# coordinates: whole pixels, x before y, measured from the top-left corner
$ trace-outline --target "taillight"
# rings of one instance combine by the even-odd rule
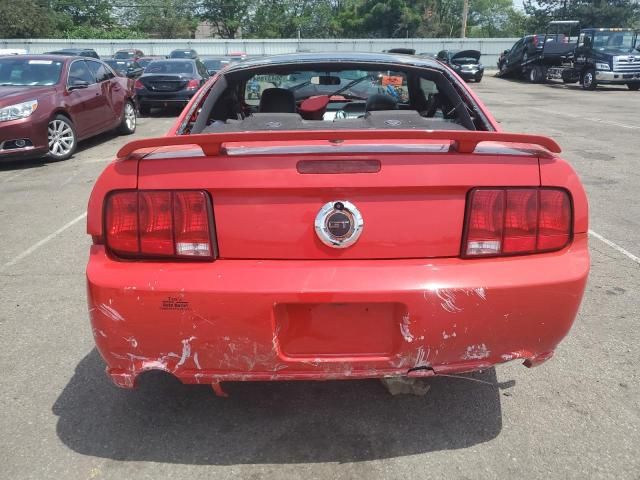
[[[197,90],[200,86],[200,84],[198,80],[192,79],[188,81],[187,86],[186,88],[189,90]]]
[[[572,210],[569,194],[564,190],[552,188],[515,188],[489,189],[479,188],[471,191],[468,198],[465,231],[462,248],[462,256],[469,257],[512,255],[544,252],[562,249],[568,244],[571,238]]]
[[[212,260],[216,258],[217,252],[215,247],[212,209],[208,194],[203,191],[128,191],[114,192],[108,196],[105,206],[105,227],[107,248],[117,256],[128,258],[176,258]]]
[[[143,83],[138,79],[135,81],[134,88],[137,89],[144,89],[145,87]]]

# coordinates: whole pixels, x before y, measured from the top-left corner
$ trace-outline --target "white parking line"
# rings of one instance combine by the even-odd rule
[[[47,243],[66,230],[86,217],[87,213],[85,212],[61,227],[57,230],[36,243],[18,255],[8,262],[3,265],[1,270],[14,265],[35,251],[39,248]]]
[[[640,257],[637,256],[631,253],[610,240],[609,240],[591,229],[587,232],[594,237],[616,250],[632,260],[640,265]]]

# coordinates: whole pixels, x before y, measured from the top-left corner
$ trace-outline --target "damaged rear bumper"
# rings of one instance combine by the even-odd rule
[[[559,252],[519,257],[469,260],[447,259],[293,261],[221,260],[211,263],[180,263],[124,262],[111,260],[101,245],[93,245],[87,270],[89,308],[95,341],[113,381],[121,387],[134,387],[137,376],[146,370],[164,370],[185,383],[213,383],[242,380],[315,380],[401,376],[425,376],[478,370],[519,358],[532,367],[550,358],[559,342],[567,334],[577,314],[589,270],[589,258],[586,234],[578,234],[569,248]]]

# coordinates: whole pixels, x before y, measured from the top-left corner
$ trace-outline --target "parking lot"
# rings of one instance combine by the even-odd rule
[[[640,478],[640,393],[638,363],[640,299],[640,203],[637,198],[640,181],[640,93],[621,88],[603,88],[593,92],[559,84],[536,85],[486,77],[473,87],[507,131],[537,133],[555,137],[581,176],[590,199],[592,270],[583,305],[572,331],[551,361],[532,371],[514,363],[465,378],[435,378],[426,397],[392,396],[377,381],[252,383],[228,384],[229,398],[217,398],[207,386],[184,386],[160,375],[146,375],[137,391],[120,390],[110,383],[93,342],[86,307],[84,277],[90,239],[85,233],[85,208],[94,181],[121,145],[131,139],[164,134],[177,112],[158,112],[139,120],[138,131],[132,138],[106,134],[83,143],[71,160],[55,163],[36,161],[0,165],[0,286],[3,296],[0,319],[3,347],[0,351],[2,417],[0,421],[0,478],[38,478],[98,479],[105,478],[337,478]]]

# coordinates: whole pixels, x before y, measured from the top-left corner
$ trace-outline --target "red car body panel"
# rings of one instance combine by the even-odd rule
[[[122,120],[126,100],[135,98],[133,80],[117,76],[111,79],[90,85],[86,88],[69,91],[67,85],[69,69],[71,64],[85,59],[76,57],[46,55],[20,56],[27,60],[32,59],[41,61],[54,60],[63,62],[62,74],[56,85],[31,88],[27,87],[0,87],[0,108],[31,100],[38,100],[38,107],[32,115],[22,119],[0,122],[0,144],[7,140],[22,139],[29,139],[34,146],[20,149],[4,150],[0,149],[0,159],[35,158],[45,155],[48,150],[47,125],[58,114],[63,114],[73,122],[79,141],[116,128]]]
[[[162,369],[186,383],[218,384],[222,381],[373,378],[388,376],[424,376],[477,370],[520,358],[530,367],[549,359],[577,316],[589,269],[587,197],[573,169],[555,154],[560,148],[548,139],[491,132],[340,131],[341,144],[326,155],[328,132],[263,132],[173,136],[190,111],[191,104],[166,138],[130,142],[97,181],[88,208],[88,232],[94,239],[87,270],[88,302],[95,341],[114,383],[132,388],[141,372]],[[108,192],[120,190],[206,190],[212,200],[219,257],[211,262],[144,261],[116,259],[104,245],[103,203]],[[569,192],[573,207],[572,240],[565,248],[554,252],[494,258],[460,259],[467,195],[473,187],[557,187]],[[322,204],[343,197],[359,206],[367,223],[360,240],[348,249],[331,249],[317,240],[312,222]],[[337,162],[355,160],[378,163],[381,169],[373,173],[302,174],[300,162],[321,159]],[[395,146],[398,151],[371,153],[371,148]],[[293,145],[309,152],[286,153]],[[401,150],[408,143],[425,151]]]

